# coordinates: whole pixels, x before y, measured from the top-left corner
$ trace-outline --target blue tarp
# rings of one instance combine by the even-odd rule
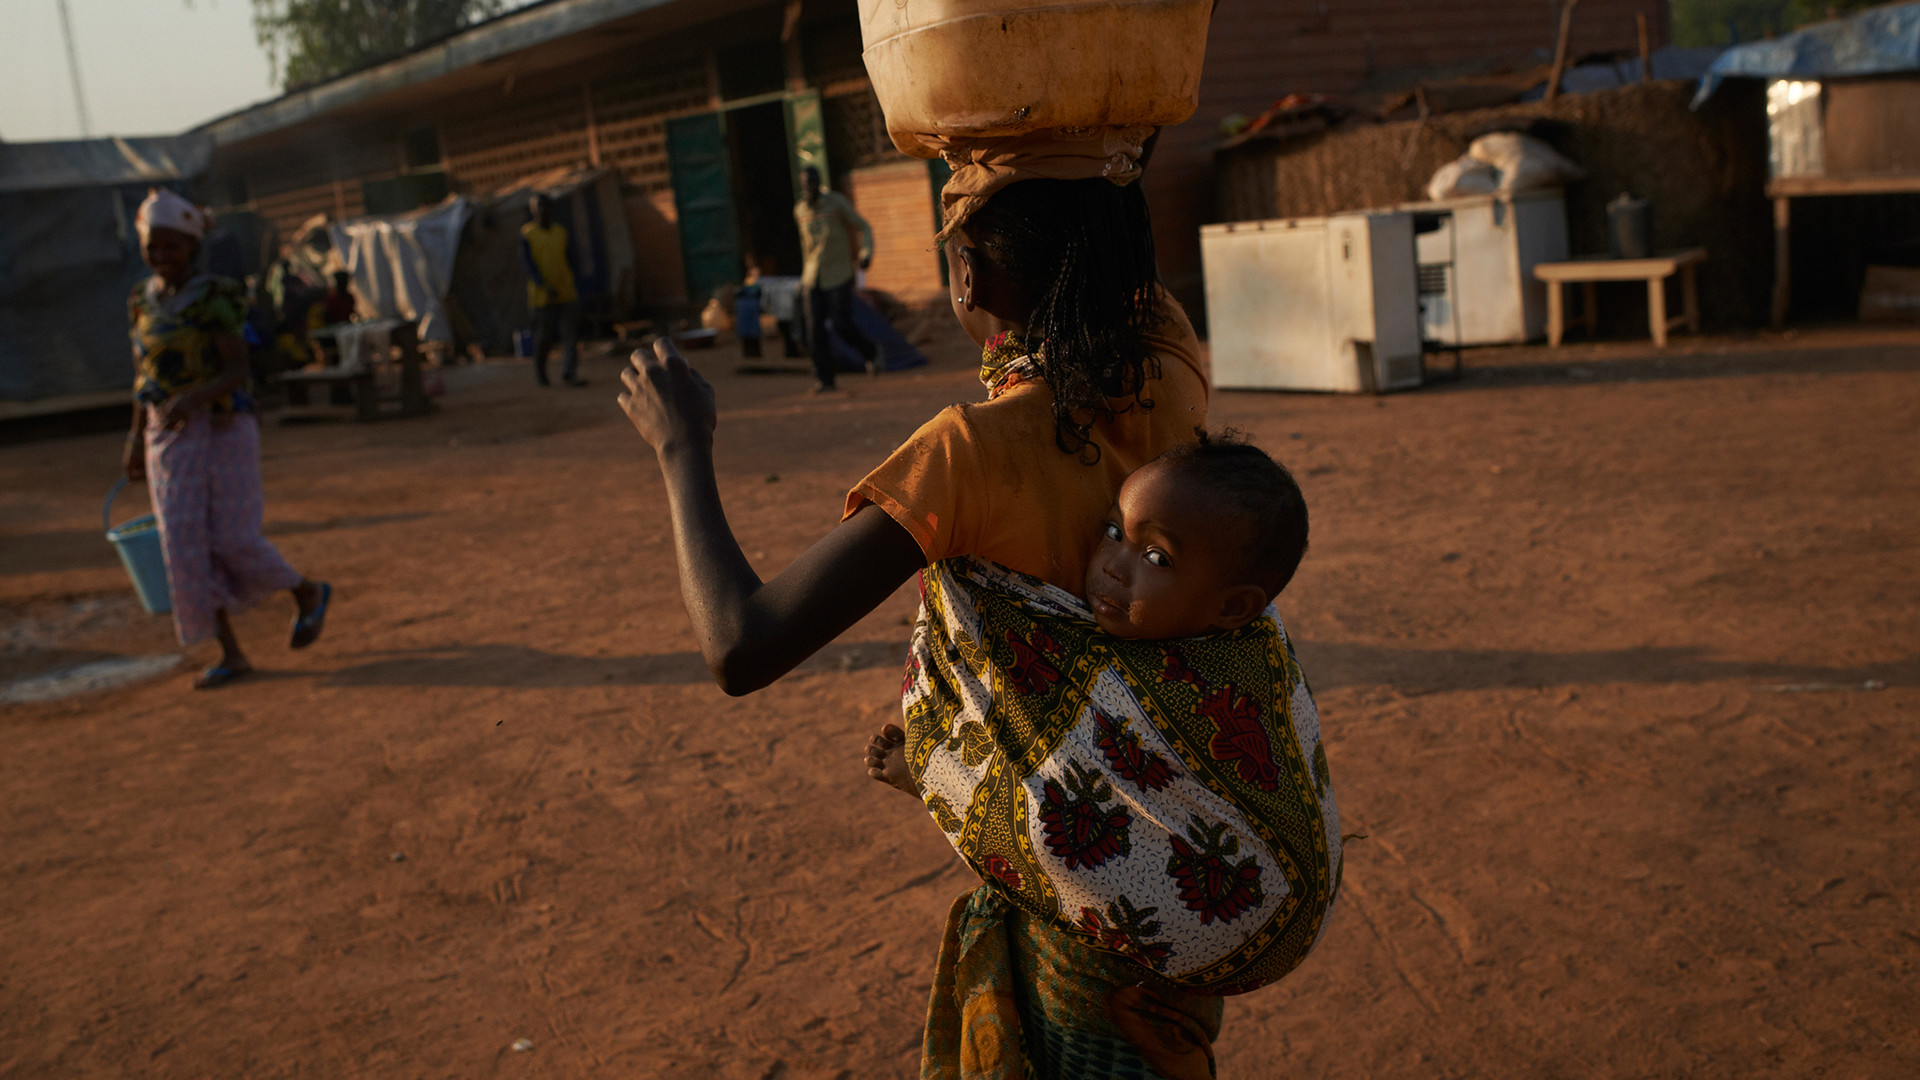
[[[890,322],[857,294],[851,301],[855,325],[880,349],[880,364],[884,371],[899,371],[926,365],[929,360],[894,328]],[[837,335],[831,339],[832,350],[843,371],[863,371],[865,362],[863,356]]]
[[[1640,61],[1636,58],[1620,58],[1617,62],[1584,64],[1570,68],[1563,77],[1562,93],[1581,94],[1615,89],[1641,82]],[[1704,75],[1724,50],[1719,46],[1701,47],[1666,46],[1650,55],[1651,77],[1655,80],[1696,80]],[[1536,100],[1544,95],[1544,85],[1526,96],[1523,100]]]
[[[1693,106],[1702,104],[1725,78],[1736,77],[1772,79],[1798,77],[1810,79],[1920,71],[1920,2],[1882,6],[1847,17],[1813,25],[1778,38],[1732,47],[1722,54],[1702,79]]]

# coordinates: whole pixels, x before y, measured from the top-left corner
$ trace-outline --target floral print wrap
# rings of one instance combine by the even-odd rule
[[[1093,947],[1127,957],[1180,988],[1210,994],[1239,994],[1274,982],[1294,968],[1317,942],[1338,887],[1341,859],[1338,814],[1312,697],[1275,608],[1240,630],[1174,641],[1126,641],[1101,632],[1083,603],[1063,590],[983,560],[950,558],[922,573],[922,603],[902,690],[909,765],[931,816],[983,880],[1022,910]]]
[[[235,280],[200,274],[171,296],[161,296],[157,276],[136,285],[129,297],[129,324],[136,370],[135,396],[143,402],[157,406],[175,394],[217,377],[223,367],[214,341],[222,335],[242,336],[248,304],[243,286]],[[214,413],[251,409],[251,399],[242,391],[234,391],[209,404]]]

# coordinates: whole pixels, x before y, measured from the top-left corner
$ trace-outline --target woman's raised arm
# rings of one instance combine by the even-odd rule
[[[717,488],[712,459],[712,436],[716,415],[712,389],[664,338],[651,350],[637,351],[622,378],[626,388],[618,402],[642,437],[654,448],[666,483],[684,601],[706,664],[723,691],[735,697],[765,687],[820,649],[874,609],[925,563],[922,552],[912,536],[883,512],[869,505],[852,515],[772,580],[762,583],[741,550],[726,519]]]

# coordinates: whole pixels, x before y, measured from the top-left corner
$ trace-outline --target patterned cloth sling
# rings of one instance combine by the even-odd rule
[[[1341,860],[1338,815],[1313,700],[1275,608],[1237,631],[1175,641],[1126,641],[1101,632],[1082,602],[1059,588],[980,559],[947,559],[922,572],[922,600],[902,690],[909,766],[933,818],[971,868],[1015,906],[1090,945],[1132,959],[1181,989],[1232,995],[1272,983],[1294,968],[1316,943],[1338,888]]]

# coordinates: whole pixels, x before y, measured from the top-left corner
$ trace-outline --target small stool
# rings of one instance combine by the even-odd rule
[[[1706,260],[1708,254],[1705,248],[1693,248],[1672,254],[1639,259],[1614,259],[1602,256],[1535,265],[1534,275],[1548,286],[1548,344],[1557,347],[1562,343],[1566,326],[1564,285],[1579,282],[1583,287],[1584,308],[1581,321],[1590,336],[1597,331],[1597,282],[1644,280],[1647,284],[1650,331],[1655,345],[1666,346],[1669,329],[1684,325],[1690,332],[1699,333],[1699,314],[1695,267]],[[1669,319],[1667,312],[1665,281],[1677,273],[1682,279],[1682,314]]]

